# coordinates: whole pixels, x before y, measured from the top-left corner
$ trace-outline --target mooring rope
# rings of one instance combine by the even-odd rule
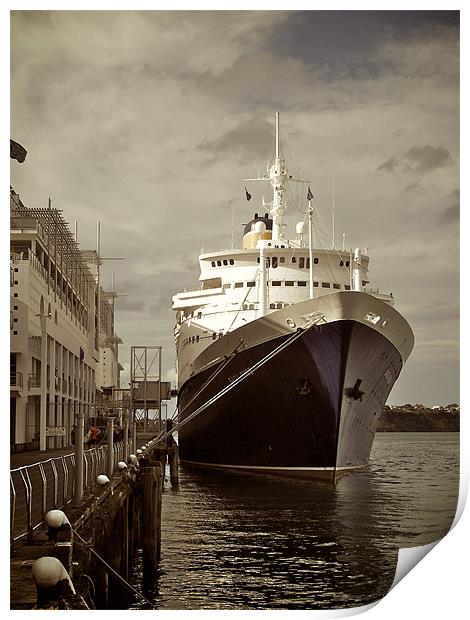
[[[215,378],[228,364],[234,357],[236,353],[238,348],[242,345],[243,342],[241,338],[240,341],[230,354],[227,357],[224,363],[216,369],[216,370],[206,381],[198,391],[185,406],[181,411],[178,411],[179,406],[178,404],[171,418],[173,421],[177,416],[177,414],[181,415],[188,407],[204,390]]]
[[[163,440],[178,430],[231,390],[238,385],[249,376],[253,374],[262,366],[289,346],[309,329],[314,325],[310,325],[308,328],[304,329],[299,328],[288,340],[282,343],[253,366],[244,371],[238,378],[224,388],[218,393],[207,401],[183,420],[172,427],[172,429],[163,434],[159,439]]]
[[[156,610],[158,608],[155,605],[130,584],[116,571],[94,550],[89,543],[82,538],[76,531],[76,530],[72,528],[73,532],[80,540],[91,552],[98,560],[102,562],[109,572],[111,572],[116,579],[122,584],[129,589],[135,594],[148,604],[152,609]]]

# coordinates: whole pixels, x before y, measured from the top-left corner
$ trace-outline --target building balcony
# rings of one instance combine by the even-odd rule
[[[23,387],[23,374],[20,372],[10,372],[10,389],[13,390],[21,390]]]

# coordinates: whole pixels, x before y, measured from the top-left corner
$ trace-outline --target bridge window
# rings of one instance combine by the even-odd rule
[[[318,281],[314,281],[314,287],[318,287]]]
[[[247,284],[247,287],[255,287],[256,283],[257,282],[251,281],[249,281],[245,284]]]
[[[272,281],[271,284],[271,286],[281,286],[281,281]]]
[[[298,286],[305,287],[307,283],[306,281],[298,281],[297,284]]]
[[[325,288],[330,288],[331,286],[329,282],[322,282],[322,287]]]
[[[347,285],[344,285],[345,290],[350,290],[351,286],[350,288],[350,285],[346,284]]]
[[[243,282],[235,282],[235,288],[242,288],[243,286]]]
[[[270,309],[275,309],[275,305],[274,303],[270,303]]]
[[[285,286],[294,286],[294,281],[285,281]]]
[[[341,285],[337,283],[333,283],[333,288],[336,289],[340,289],[341,287]]]

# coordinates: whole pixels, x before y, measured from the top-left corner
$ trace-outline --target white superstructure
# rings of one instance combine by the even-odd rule
[[[191,374],[193,360],[215,340],[236,329],[265,315],[306,300],[341,291],[353,290],[367,292],[392,305],[394,296],[365,288],[369,283],[368,271],[369,257],[358,249],[346,251],[334,249],[326,250],[313,247],[313,197],[308,187],[308,222],[299,222],[292,239],[285,238],[284,216],[286,212],[285,190],[288,183],[308,183],[289,174],[285,160],[281,157],[279,138],[279,115],[276,114],[275,158],[264,176],[244,181],[270,182],[273,190],[273,201],[262,206],[270,211],[260,218],[257,213],[245,229],[242,248],[206,253],[199,256],[200,272],[200,289],[179,293],[173,297],[173,309],[177,312],[175,332],[178,366],[178,380],[180,387]]]

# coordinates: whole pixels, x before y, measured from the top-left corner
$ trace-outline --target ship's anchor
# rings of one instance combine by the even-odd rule
[[[359,389],[362,382],[362,381],[363,380],[358,378],[353,388],[346,388],[345,391],[345,395],[354,399],[352,400],[358,400],[362,401],[362,396],[366,393],[364,392]]]

